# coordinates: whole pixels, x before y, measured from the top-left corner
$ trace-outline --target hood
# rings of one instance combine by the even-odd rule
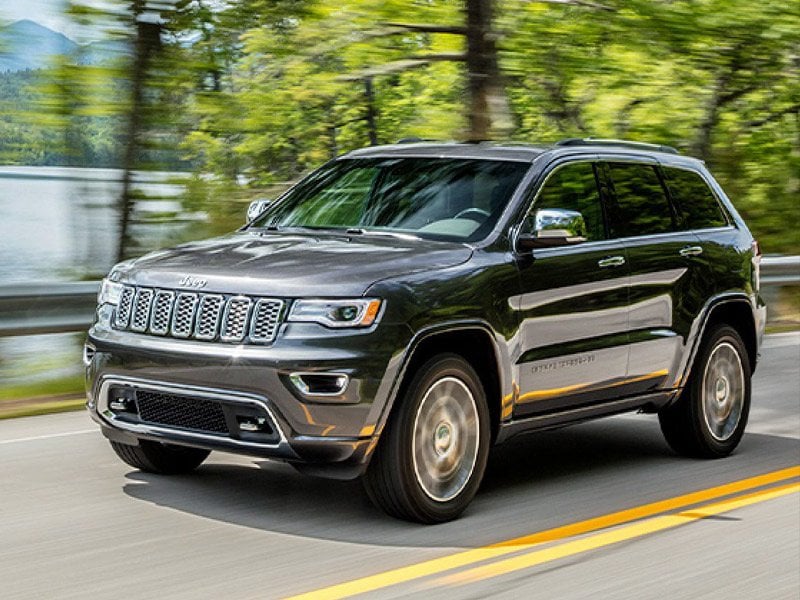
[[[184,278],[206,281],[201,288],[203,292],[236,293],[274,297],[359,297],[376,281],[424,270],[444,268],[462,263],[471,256],[471,249],[462,244],[374,235],[334,235],[262,233],[240,232],[228,236],[190,243],[171,249],[154,252],[118,268],[122,281],[138,285],[171,289],[193,289],[191,280],[180,284]]]

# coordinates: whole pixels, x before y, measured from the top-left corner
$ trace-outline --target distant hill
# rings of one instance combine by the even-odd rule
[[[125,43],[121,41],[101,41],[83,45],[78,44],[64,35],[30,20],[21,20],[0,28],[0,73],[39,69],[49,67],[52,57],[60,55],[74,56],[76,61],[82,64],[98,64],[125,54],[127,50]]]

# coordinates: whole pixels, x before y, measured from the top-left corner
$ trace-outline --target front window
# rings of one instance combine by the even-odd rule
[[[278,202],[253,222],[252,227],[330,229],[353,229],[405,233],[427,238],[464,241],[475,241],[483,238],[491,231],[505,206],[528,168],[528,163],[444,158],[366,158],[340,160],[323,167],[290,191]]]

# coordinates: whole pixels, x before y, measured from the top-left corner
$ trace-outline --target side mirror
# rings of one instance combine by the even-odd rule
[[[535,212],[533,219],[533,232],[520,234],[517,239],[517,245],[519,249],[530,249],[578,244],[587,241],[587,230],[583,216],[580,212],[561,209],[540,209]]]
[[[269,205],[270,205],[272,201],[268,199],[259,199],[251,202],[248,207],[246,217],[248,223],[252,221],[264,212]]]

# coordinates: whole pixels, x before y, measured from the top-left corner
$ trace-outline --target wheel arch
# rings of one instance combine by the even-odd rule
[[[378,431],[382,430],[395,407],[402,398],[416,370],[429,359],[438,354],[450,353],[463,357],[475,370],[484,388],[486,395],[490,418],[491,439],[493,444],[499,431],[503,410],[503,385],[505,380],[501,367],[502,362],[500,348],[492,330],[487,324],[480,322],[469,322],[465,323],[453,323],[423,330],[416,335],[409,346],[403,366],[398,375],[390,401],[383,413]]]
[[[756,321],[750,300],[745,294],[729,294],[715,299],[710,302],[703,314],[702,324],[692,346],[691,355],[687,363],[682,380],[682,384],[688,381],[698,352],[704,340],[715,325],[724,324],[731,326],[738,332],[741,337],[746,349],[751,372],[754,372],[758,361],[758,337]]]

